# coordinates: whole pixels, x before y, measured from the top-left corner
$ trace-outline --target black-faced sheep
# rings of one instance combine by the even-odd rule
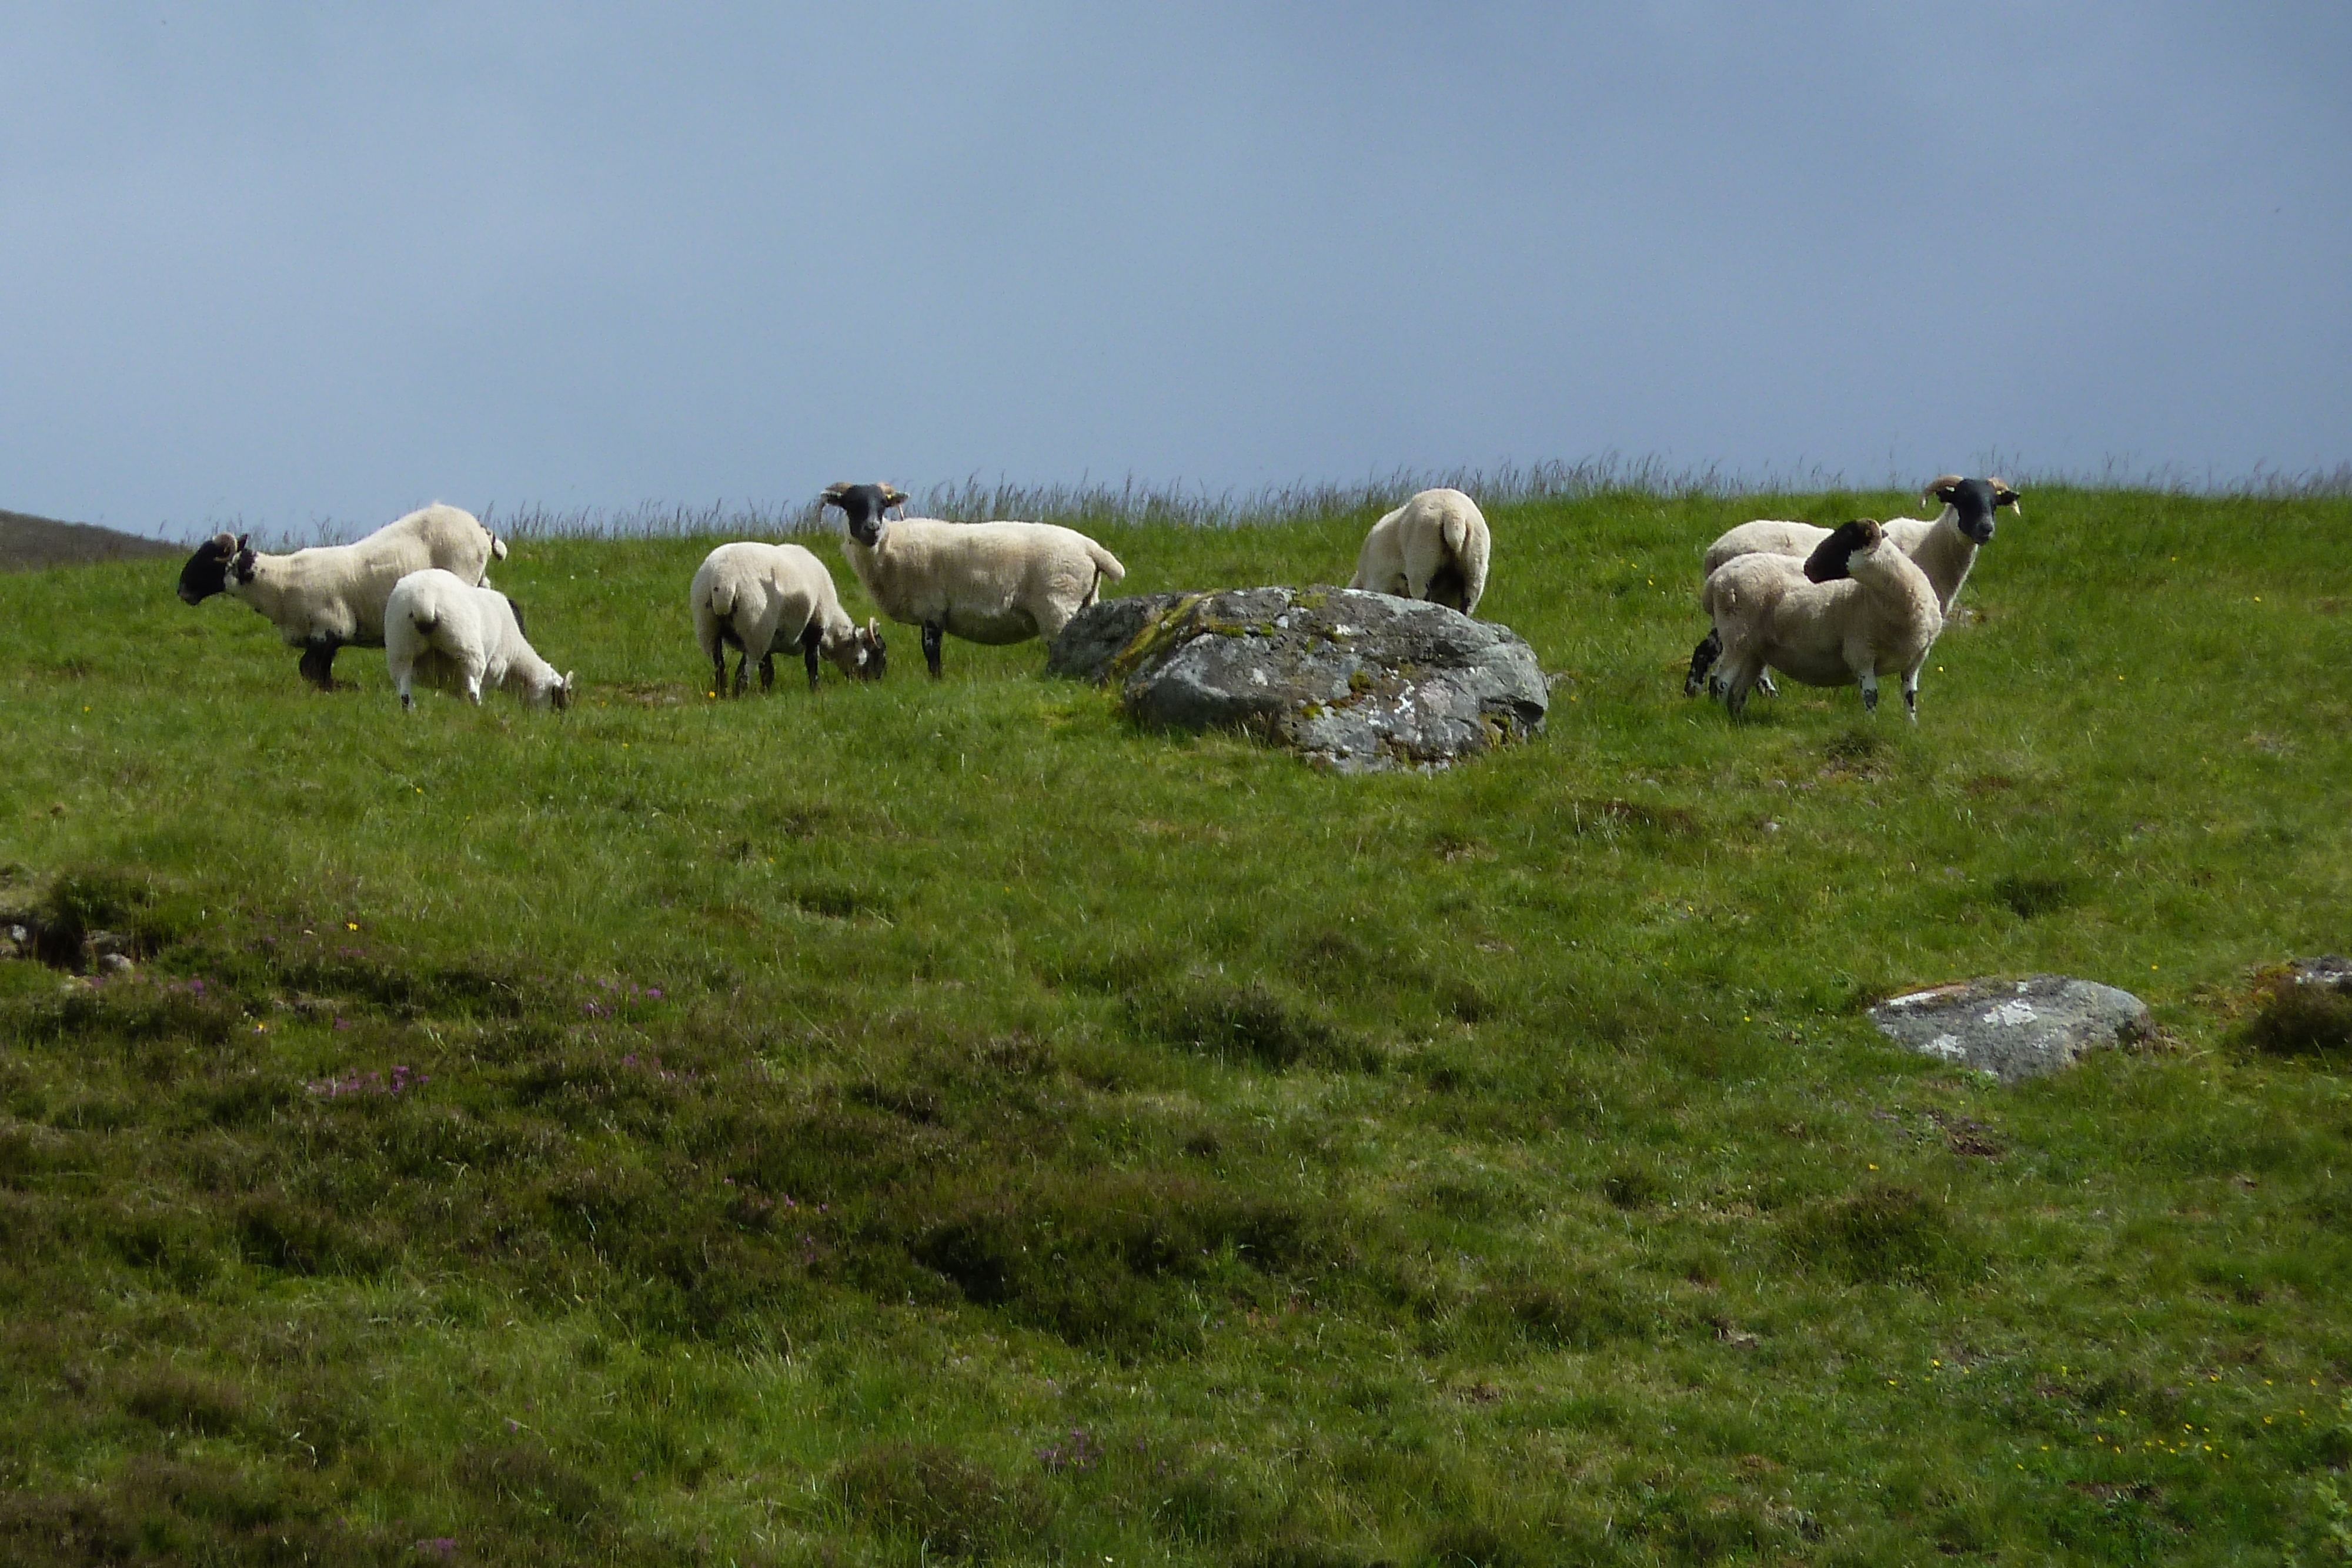
[[[698,643],[713,666],[715,693],[728,693],[724,650],[731,645],[741,653],[732,685],[733,695],[744,694],[750,665],[758,662],[762,691],[773,688],[775,651],[795,645],[803,653],[811,691],[818,689],[820,653],[856,679],[878,679],[885,672],[887,649],[875,622],[859,628],[842,608],[835,583],[822,560],[799,545],[738,542],[717,547],[697,569],[690,591]]]
[[[385,610],[385,643],[389,672],[404,710],[414,708],[412,687],[416,680],[443,690],[462,691],[470,702],[479,705],[485,685],[503,687],[530,705],[568,708],[575,689],[573,674],[560,674],[528,644],[512,603],[494,587],[468,585],[461,577],[438,568],[404,575],[390,592]]]
[[[1471,614],[1484,592],[1491,546],[1489,529],[1476,504],[1465,493],[1450,487],[1421,491],[1378,520],[1367,533],[1350,588],[1432,601]]]
[[[1906,712],[1916,723],[1918,674],[1943,623],[1934,591],[1926,575],[1875,520],[1864,518],[1842,525],[1804,561],[1772,553],[1748,553],[1727,561],[1707,578],[1702,601],[1723,639],[1722,689],[1727,711],[1737,718],[1767,665],[1809,685],[1860,685],[1866,711],[1875,713],[1878,674],[1900,671]]]
[[[885,512],[906,502],[905,494],[889,486],[835,484],[823,493],[823,502],[842,508],[847,525],[846,555],[870,597],[895,622],[919,626],[927,666],[933,678],[940,676],[943,633],[986,644],[1007,644],[1038,637],[1053,639],[1077,612],[1097,601],[1102,582],[1124,578],[1124,568],[1110,551],[1081,533],[1051,524],[1009,521],[962,524],[922,518],[887,519]]]
[[[470,514],[456,507],[436,504],[407,515],[352,544],[310,548],[277,556],[249,549],[247,537],[221,533],[199,546],[183,569],[177,592],[191,606],[222,591],[242,600],[277,625],[286,643],[304,649],[299,673],[321,690],[333,689],[332,664],[340,646],[383,646],[385,605],[395,583],[410,573],[436,568],[451,572],[469,585],[481,583],[489,560],[505,558],[508,547]]]
[[[1894,518],[1882,525],[1889,536],[1919,565],[1935,589],[1939,609],[1948,614],[1969,574],[1978,549],[1992,540],[1997,508],[2006,506],[2021,514],[2021,494],[2000,478],[1976,479],[1944,475],[1923,491],[1922,500],[1942,501],[1943,508],[1935,519]],[[1742,554],[1765,553],[1803,559],[1820,547],[1832,530],[1798,521],[1756,520],[1728,529],[1707,549],[1702,571],[1709,577],[1722,565]],[[1696,695],[1722,653],[1721,636],[1713,629],[1694,650],[1685,685],[1685,695]],[[1768,678],[1762,688],[1772,690]]]

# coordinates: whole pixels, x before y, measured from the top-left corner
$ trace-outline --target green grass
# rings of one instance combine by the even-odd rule
[[[264,622],[231,601],[179,606],[168,561],[0,577],[0,904],[136,941],[139,973],[93,985],[26,959],[0,967],[0,1559],[24,1562],[1207,1563],[1253,1568],[1433,1563],[2326,1562],[2352,1534],[2329,1471],[2350,1461],[2352,1096],[2343,1019],[2256,1016],[2263,967],[2347,944],[2347,502],[2048,490],[2000,525],[1925,677],[1920,727],[1791,687],[1740,727],[1681,695],[1699,549],[1746,516],[1895,514],[1899,497],[1608,495],[1494,507],[1497,568],[1482,614],[1518,629],[1559,678],[1544,738],[1444,775],[1338,779],[1236,738],[1139,735],[1096,692],[1041,677],[1042,649],[950,645],[937,685],[901,627],[887,682],[712,703],[682,601],[707,538],[527,541],[498,574],[584,701],[564,716],[432,699],[403,717],[374,653],[345,651],[346,693],[311,695]],[[1887,1046],[1861,1014],[1873,998],[1955,977],[2053,970],[2128,986],[2154,1006],[2160,1041],[2009,1091]],[[1269,528],[1104,529],[1138,591],[1344,579],[1369,510]]]

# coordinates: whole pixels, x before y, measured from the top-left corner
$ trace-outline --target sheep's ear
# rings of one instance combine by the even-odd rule
[[[853,486],[846,482],[834,484],[826,487],[821,497],[821,505],[840,505],[846,494]]]
[[[2004,506],[2009,507],[2021,517],[2021,498],[2020,493],[1998,476],[1989,480],[1995,491],[1994,505],[1996,508]]]
[[[238,535],[235,542],[237,549],[241,550],[247,550],[250,535],[247,533]]]
[[[904,506],[909,498],[906,493],[890,485],[886,484],[881,486],[886,505],[891,507]]]

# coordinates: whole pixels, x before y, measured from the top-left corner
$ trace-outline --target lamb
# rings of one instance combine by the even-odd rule
[[[695,573],[690,592],[698,643],[713,664],[715,691],[726,693],[725,647],[733,646],[741,653],[731,690],[736,696],[744,694],[749,665],[758,661],[762,692],[773,687],[775,650],[796,644],[803,655],[811,691],[818,690],[820,653],[856,679],[878,679],[885,672],[887,649],[875,621],[859,628],[843,610],[830,572],[813,552],[798,545],[739,542],[720,545],[709,555]]]
[[[574,674],[559,674],[525,640],[519,615],[506,596],[492,587],[469,585],[462,577],[441,569],[428,569],[403,576],[392,590],[384,610],[384,643],[390,674],[404,711],[414,709],[412,684],[418,679],[445,690],[462,689],[468,700],[478,706],[485,685],[504,687],[531,706],[570,706],[575,689]]]
[[[1906,713],[1916,724],[1918,675],[1944,620],[1927,576],[1877,520],[1863,518],[1842,525],[1803,562],[1768,551],[1744,554],[1720,566],[1706,581],[1702,601],[1724,640],[1722,687],[1727,711],[1737,719],[1767,664],[1801,682],[1822,687],[1859,683],[1866,711],[1876,712],[1878,674],[1900,670]]]
[[[1490,532],[1479,509],[1468,495],[1450,487],[1423,490],[1376,521],[1365,538],[1350,588],[1437,602],[1471,614],[1484,592],[1490,551]]]
[[[249,535],[219,534],[199,546],[183,569],[177,592],[190,606],[221,591],[240,598],[277,625],[286,643],[305,649],[299,666],[302,675],[321,690],[333,690],[332,664],[341,645],[384,646],[386,602],[396,582],[410,573],[434,568],[448,570],[468,585],[481,583],[489,560],[505,559],[509,548],[469,513],[438,502],[400,518],[352,545],[312,547],[282,556],[249,549]]]
[[[933,679],[941,674],[941,638],[946,633],[983,644],[1008,644],[1040,636],[1051,641],[1079,611],[1096,602],[1103,581],[1122,580],[1125,568],[1106,548],[1078,532],[1055,525],[1013,521],[960,524],[928,518],[886,519],[887,509],[904,505],[907,496],[891,486],[835,484],[824,491],[822,502],[843,509],[847,529],[846,551],[852,567],[873,601],[896,622],[920,626],[926,664]]]
[[[1944,502],[1942,512],[1934,519],[1895,518],[1884,523],[1885,529],[1927,574],[1937,593],[1939,610],[1948,614],[1971,568],[1977,549],[1993,538],[1996,509],[2006,505],[2021,516],[2021,494],[2000,478],[1975,479],[1944,475],[1927,487],[1921,499]],[[1748,552],[1803,558],[1821,546],[1832,530],[1799,521],[1758,520],[1738,526],[1719,537],[1705,554],[1703,571],[1708,577],[1727,561]],[[1721,654],[1723,642],[1713,628],[1694,651],[1685,685],[1685,695],[1695,695]],[[1773,690],[1768,677],[1761,684],[1767,692]]]

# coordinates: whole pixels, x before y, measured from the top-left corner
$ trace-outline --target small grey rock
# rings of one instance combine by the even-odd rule
[[[2042,974],[2020,980],[1989,978],[1936,988],[1890,999],[1871,1009],[1870,1018],[1882,1032],[1912,1050],[1992,1075],[2007,1084],[2060,1071],[2071,1065],[2083,1051],[2148,1036],[2152,1029],[2147,1004],[2128,992],[2086,980]]]
[[[2293,983],[2297,986],[2314,986],[2352,995],[2352,962],[2340,956],[2329,956],[2295,961],[2289,966]]]
[[[96,966],[101,972],[112,975],[126,975],[132,972],[134,967],[131,959],[118,952],[108,952],[99,956]]]
[[[1510,630],[1433,603],[1338,588],[1264,587],[1206,594],[1139,595],[1101,602],[1076,616],[1048,651],[1048,671],[1116,686],[1129,717],[1154,727],[1243,729],[1339,771],[1362,772],[1402,767],[1435,767],[1540,731],[1548,708],[1548,687],[1531,649]]]

